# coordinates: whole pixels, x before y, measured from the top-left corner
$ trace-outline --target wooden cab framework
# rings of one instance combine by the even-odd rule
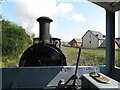
[[[96,72],[101,73],[107,76],[108,77],[110,77],[113,82],[113,83],[109,84],[112,85],[109,87],[108,83],[107,85],[106,83],[107,88],[110,88],[112,87],[117,89],[119,89],[120,81],[120,68],[116,68],[115,65],[115,50],[114,46],[115,34],[115,12],[120,10],[120,0],[110,0],[112,2],[108,2],[110,1],[108,0],[87,0],[104,8],[105,8],[106,12],[106,53],[106,65],[104,66],[78,66],[77,71],[77,77],[74,77],[74,73],[76,68],[76,66],[55,66],[31,67],[26,67],[8,68],[0,68],[0,70],[2,74],[0,74],[2,78],[0,82],[0,87],[2,90],[13,89],[36,89],[43,89],[47,90],[52,89],[66,89],[73,84],[73,80],[76,79],[75,85],[82,88],[78,88],[78,90],[82,89],[84,90],[84,85],[87,89],[86,90],[89,88],[93,88],[92,85],[93,85],[96,90],[100,90],[104,89],[99,86],[104,86],[105,88],[105,85],[98,83],[91,78],[90,77],[88,74],[95,71]],[[73,90],[75,90],[75,87],[72,87]],[[116,84],[118,87],[116,88]],[[120,12],[119,15],[120,17]],[[70,90],[72,89],[67,89]],[[119,16],[118,18],[120,18]],[[115,87],[114,86],[115,84]]]

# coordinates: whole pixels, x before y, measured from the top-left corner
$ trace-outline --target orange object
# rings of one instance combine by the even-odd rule
[[[99,73],[93,72],[89,74],[92,78],[99,82],[107,84],[112,82],[111,81],[111,80]]]

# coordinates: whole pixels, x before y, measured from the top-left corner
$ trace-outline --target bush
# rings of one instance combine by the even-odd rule
[[[2,20],[2,30],[0,30],[2,33],[2,44],[0,41],[0,43],[2,46],[2,59],[3,65],[5,68],[8,64],[8,67],[14,66],[18,66],[15,64],[13,66],[13,63],[17,63],[19,60],[20,56],[26,48],[32,44],[32,40],[30,36],[25,32],[25,28],[24,30],[21,26],[19,26],[10,21],[6,20]]]

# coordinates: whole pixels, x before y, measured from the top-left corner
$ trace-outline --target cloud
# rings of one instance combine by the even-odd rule
[[[60,41],[64,41],[68,42],[74,38],[81,38],[81,33],[77,33],[75,32],[71,34],[72,33],[68,33],[67,35],[63,33],[54,32],[53,35],[53,36],[58,37],[62,40]]]
[[[28,33],[35,33],[36,36],[38,36],[39,30],[38,26],[39,26],[37,21],[35,20],[41,16],[47,16],[53,19],[54,17],[55,10],[56,6],[56,1],[54,0],[33,0],[29,1],[27,0],[23,0],[25,1],[20,1],[16,2],[15,9],[16,7],[16,17],[20,18],[19,19],[20,24],[25,28]]]
[[[73,14],[72,17],[73,20],[80,22],[85,22],[86,20],[86,18],[81,14]]]
[[[70,3],[62,3],[58,4],[58,5],[56,9],[56,14],[58,15],[62,15],[63,16],[67,13],[71,12],[73,9],[73,5]]]
[[[57,34],[57,35],[61,36],[59,35],[63,36],[64,35],[60,34],[56,31],[56,28],[57,24],[56,26],[57,21],[55,17],[56,16],[60,16],[62,17],[71,12],[72,12],[73,8],[74,8],[72,4],[70,3],[61,3],[57,4],[56,0],[29,0],[31,1],[27,0],[15,0],[17,1],[15,5],[16,13],[16,18],[17,16],[22,27],[23,26],[26,30],[26,32],[30,34],[33,33],[36,35],[34,36],[38,36],[39,34],[39,23],[35,20],[38,18],[42,16],[47,16],[51,18],[52,20],[53,18],[53,22],[51,24],[50,29],[50,33],[53,35]]]
[[[25,31],[29,34],[33,34],[34,33],[37,38],[39,35],[39,23],[35,20],[41,16],[46,16],[50,17],[53,21],[50,25],[50,33],[52,37],[56,37],[60,38],[65,41],[71,40],[73,38],[80,38],[80,36],[77,32],[77,35],[76,33],[68,34],[67,35],[61,32],[60,34],[57,30],[58,26],[57,28],[57,18],[54,18],[57,16],[71,20],[77,21],[78,22],[82,22],[86,21],[86,18],[81,14],[72,14],[73,12],[74,6],[70,3],[57,3],[56,0],[30,0],[32,1],[27,0],[21,1],[21,0],[19,1],[17,0],[15,7],[16,9],[16,18],[17,16],[21,25],[22,26],[27,30]]]
[[[103,24],[97,24],[92,26],[85,30],[91,30],[98,31],[105,35],[106,33],[105,25]]]

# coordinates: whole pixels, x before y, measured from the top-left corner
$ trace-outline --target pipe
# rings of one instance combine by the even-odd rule
[[[36,20],[39,22],[39,36],[40,42],[50,43],[51,39],[50,41],[51,37],[51,34],[50,36],[49,30],[50,24],[53,20],[48,17],[41,17]]]

